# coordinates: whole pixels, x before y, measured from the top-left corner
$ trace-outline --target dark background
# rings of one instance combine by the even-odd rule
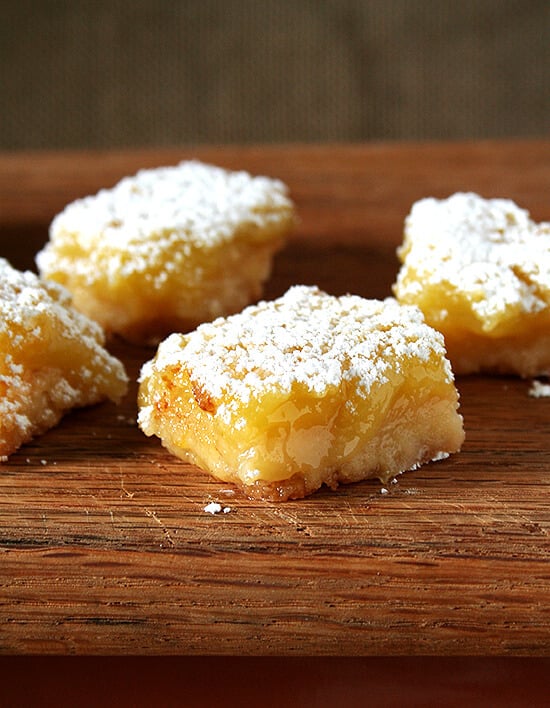
[[[471,139],[548,136],[550,124],[550,2],[541,0],[126,0],[4,0],[0,33],[0,149],[103,148],[207,143],[318,142],[381,140]]]

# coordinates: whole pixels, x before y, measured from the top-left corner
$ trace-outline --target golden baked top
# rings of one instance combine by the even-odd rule
[[[456,292],[467,298],[470,309],[479,322],[480,329],[487,332],[514,320],[520,313],[535,313],[550,305],[550,223],[537,224],[532,221],[528,212],[507,199],[485,199],[473,193],[457,193],[447,199],[439,200],[432,198],[423,199],[414,204],[405,222],[404,243],[397,252],[404,265],[399,273],[395,287],[396,297],[406,302],[415,302],[419,294],[435,285],[444,287],[449,293]],[[444,311],[439,316],[444,319]]]
[[[153,372],[173,365],[187,369],[196,393],[203,404],[223,415],[270,392],[289,393],[294,385],[300,385],[313,394],[322,395],[328,388],[340,385],[342,381],[353,381],[359,395],[366,397],[374,384],[387,380],[387,372],[400,369],[400,362],[410,357],[427,362],[433,355],[444,356],[445,352],[442,335],[426,325],[417,307],[399,305],[392,297],[383,301],[366,299],[352,295],[337,297],[329,295],[312,286],[297,285],[291,288],[279,299],[247,307],[241,313],[200,325],[195,331],[187,335],[173,334],[160,344],[156,357],[142,367],[141,380],[148,378]],[[452,381],[450,366],[445,360],[446,376]],[[141,410],[142,423],[148,414],[147,410]]]

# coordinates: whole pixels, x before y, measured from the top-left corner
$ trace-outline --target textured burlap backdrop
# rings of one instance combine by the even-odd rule
[[[550,124],[550,2],[546,0],[204,0],[3,0],[0,27],[0,149],[102,147],[205,143],[296,141],[350,141],[380,139],[447,139],[548,135]]]

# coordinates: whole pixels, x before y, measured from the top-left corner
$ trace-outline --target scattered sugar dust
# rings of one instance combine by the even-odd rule
[[[225,514],[231,512],[231,507],[227,506],[223,506],[217,502],[210,502],[204,507],[203,512],[208,513],[215,515],[221,513]]]
[[[528,395],[535,398],[539,398],[550,397],[550,383],[544,383],[541,381],[534,379],[528,392]]]

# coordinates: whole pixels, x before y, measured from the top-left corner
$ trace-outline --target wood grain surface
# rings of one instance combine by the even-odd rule
[[[148,439],[136,428],[136,383],[120,406],[106,404],[68,414],[59,426],[23,448],[0,467],[0,652],[7,654],[162,654],[318,656],[426,655],[550,656],[550,399],[529,397],[530,382],[504,377],[465,377],[457,379],[467,438],[461,454],[402,476],[384,492],[376,480],[320,492],[305,500],[275,505],[251,500],[170,456],[155,439]],[[282,178],[288,183],[301,217],[295,234],[277,258],[264,294],[273,298],[293,283],[314,283],[336,294],[349,291],[368,297],[387,296],[398,269],[394,251],[401,239],[403,220],[415,199],[466,190],[514,199],[539,220],[550,220],[550,141],[437,144],[233,147],[104,153],[0,154],[0,254],[19,267],[33,267],[34,255],[46,239],[49,221],[69,200],[91,193],[142,167],[169,164],[192,157]],[[132,381],[153,351],[113,341],[110,349],[124,360]],[[213,515],[203,512],[210,500],[231,508],[228,513]]]

